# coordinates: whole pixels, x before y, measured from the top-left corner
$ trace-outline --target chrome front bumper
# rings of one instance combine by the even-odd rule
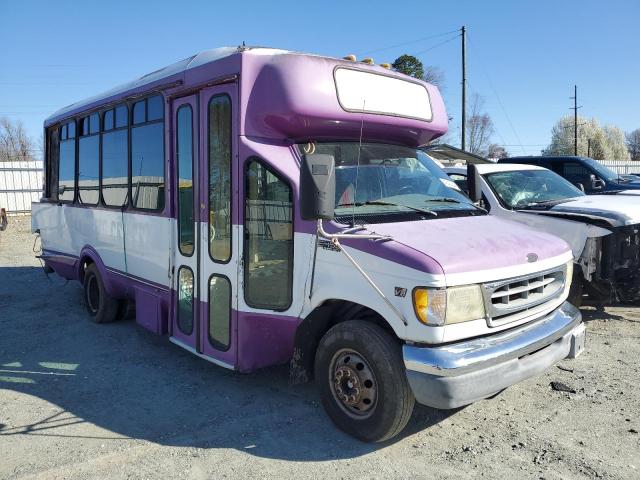
[[[493,395],[507,387],[541,372],[561,359],[574,358],[583,351],[585,343],[585,328],[581,321],[581,313],[572,305],[566,302],[542,319],[525,325],[488,336],[436,347],[421,347],[406,345],[402,348],[408,379],[417,401],[422,404],[442,409],[459,407]]]

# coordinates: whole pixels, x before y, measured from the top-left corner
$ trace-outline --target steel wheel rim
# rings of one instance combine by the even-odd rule
[[[347,415],[359,419],[368,418],[374,413],[377,402],[378,390],[375,374],[363,355],[352,349],[342,349],[335,353],[330,363],[329,374],[329,386],[335,401]]]
[[[89,308],[92,313],[97,313],[99,306],[99,290],[96,278],[94,275],[90,275],[87,281],[86,297]]]

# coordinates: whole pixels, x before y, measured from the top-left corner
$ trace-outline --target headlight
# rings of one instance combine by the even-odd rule
[[[457,323],[484,318],[485,314],[484,303],[480,285],[468,285],[443,289],[432,289],[417,287],[413,292],[413,298],[415,313],[419,320],[426,325],[441,326],[441,325]]]

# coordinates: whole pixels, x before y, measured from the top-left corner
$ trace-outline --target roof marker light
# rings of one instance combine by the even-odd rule
[[[350,54],[343,57],[344,60],[352,61],[354,62],[358,60],[354,54]]]
[[[384,63],[380,64],[380,67],[387,69],[390,69],[391,67],[392,66],[388,63]]]
[[[362,64],[363,63],[370,65],[374,64],[374,62],[372,58],[368,57],[362,60]]]

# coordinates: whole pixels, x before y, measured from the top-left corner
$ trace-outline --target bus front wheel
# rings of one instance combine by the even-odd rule
[[[85,270],[83,286],[84,290],[84,299],[88,312],[95,323],[106,323],[113,322],[117,317],[119,304],[118,300],[113,298],[108,295],[98,269],[96,265],[92,263],[87,266]]]
[[[317,349],[315,363],[315,378],[320,392],[323,405],[330,418],[340,429],[361,440],[368,442],[379,442],[392,438],[403,430],[411,416],[415,400],[407,380],[400,345],[393,337],[380,327],[370,322],[359,320],[351,320],[335,325],[323,336]]]

